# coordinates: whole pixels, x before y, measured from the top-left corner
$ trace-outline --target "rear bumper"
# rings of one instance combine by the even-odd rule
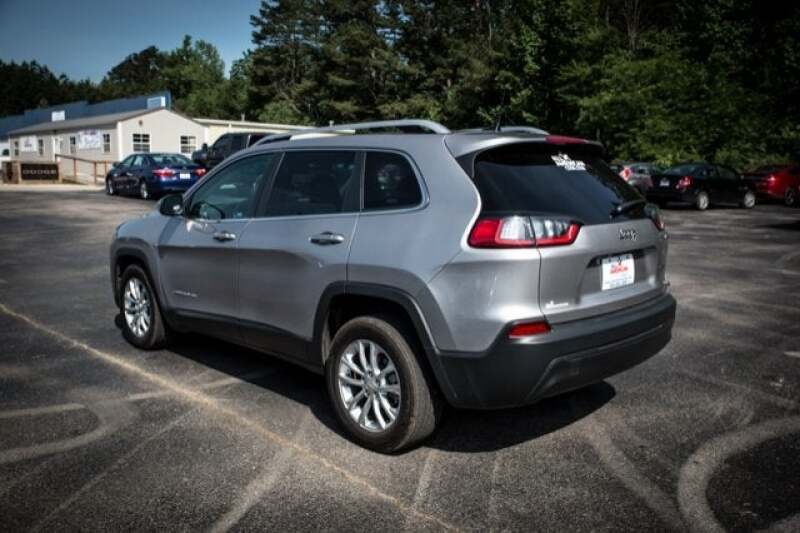
[[[457,407],[487,409],[510,407],[533,403],[542,398],[573,390],[599,381],[630,368],[656,354],[670,341],[677,303],[668,293],[626,310],[568,323],[553,325],[551,333],[525,340],[509,340],[505,329],[490,349],[481,353],[441,353],[440,359],[447,383],[442,387],[451,404]]]
[[[675,189],[669,189],[651,188],[647,190],[646,196],[649,201],[660,202],[669,202],[692,203],[695,201],[696,193],[693,191],[682,191]]]
[[[153,190],[163,193],[178,192],[184,192],[196,183],[196,178],[191,180],[157,181],[153,183]]]

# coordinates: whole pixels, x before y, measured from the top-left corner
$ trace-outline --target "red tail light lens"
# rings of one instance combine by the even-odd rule
[[[551,331],[551,329],[547,321],[537,321],[533,322],[523,323],[512,326],[512,327],[508,334],[509,338],[516,339],[538,335],[545,334]]]
[[[195,170],[195,174],[199,177],[201,177],[208,171],[204,168],[199,168]]]
[[[679,181],[676,186],[677,189],[685,189],[691,186],[692,182],[692,176],[688,175],[683,177],[679,180]]]
[[[665,222],[662,216],[659,208],[655,205],[651,204],[647,204],[644,209],[646,214],[651,220],[659,231],[663,231],[665,228]]]
[[[767,179],[766,181],[771,183],[776,181],[776,176],[772,175],[770,175]]]
[[[471,246],[478,248],[503,248],[536,247],[567,245],[575,241],[580,229],[580,224],[567,220],[533,217],[512,216],[503,218],[489,217],[479,218],[471,232],[468,241]]]
[[[627,167],[622,170],[621,177],[627,181],[631,173],[631,170]]]
[[[172,169],[168,168],[161,168],[163,169],[159,169],[153,170],[153,173],[161,179],[166,179],[174,177],[175,173]]]

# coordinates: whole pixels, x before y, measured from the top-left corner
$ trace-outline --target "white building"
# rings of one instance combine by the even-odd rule
[[[291,131],[306,129],[308,127],[290,125],[245,121],[225,120],[205,118],[194,118],[195,121],[205,126],[205,136],[202,142],[211,145],[222,135],[226,133],[237,132],[260,132],[269,134],[276,133],[285,133]]]

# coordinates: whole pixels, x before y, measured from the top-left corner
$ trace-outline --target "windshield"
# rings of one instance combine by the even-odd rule
[[[157,166],[178,166],[193,165],[192,161],[184,156],[176,154],[152,154],[151,157]]]
[[[636,200],[642,200],[641,195],[610,169],[599,156],[579,147],[567,147],[538,143],[521,143],[490,150],[479,155],[475,163],[475,184],[480,194],[484,213],[522,212],[565,215],[586,224],[602,224],[610,222],[610,215],[619,205]],[[642,206],[625,212],[620,219],[644,217]]]
[[[663,174],[670,175],[681,176],[690,175],[694,173],[698,169],[699,165],[691,164],[681,164],[669,168],[664,171],[663,170]]]

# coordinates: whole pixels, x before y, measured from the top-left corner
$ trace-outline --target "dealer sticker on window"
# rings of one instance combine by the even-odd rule
[[[623,287],[634,283],[635,275],[635,268],[634,259],[632,254],[622,254],[624,255],[613,256],[602,259],[602,291]]]
[[[569,155],[562,153],[550,156],[556,165],[569,171],[581,171],[585,170],[585,164],[581,161],[577,161],[567,156]]]

